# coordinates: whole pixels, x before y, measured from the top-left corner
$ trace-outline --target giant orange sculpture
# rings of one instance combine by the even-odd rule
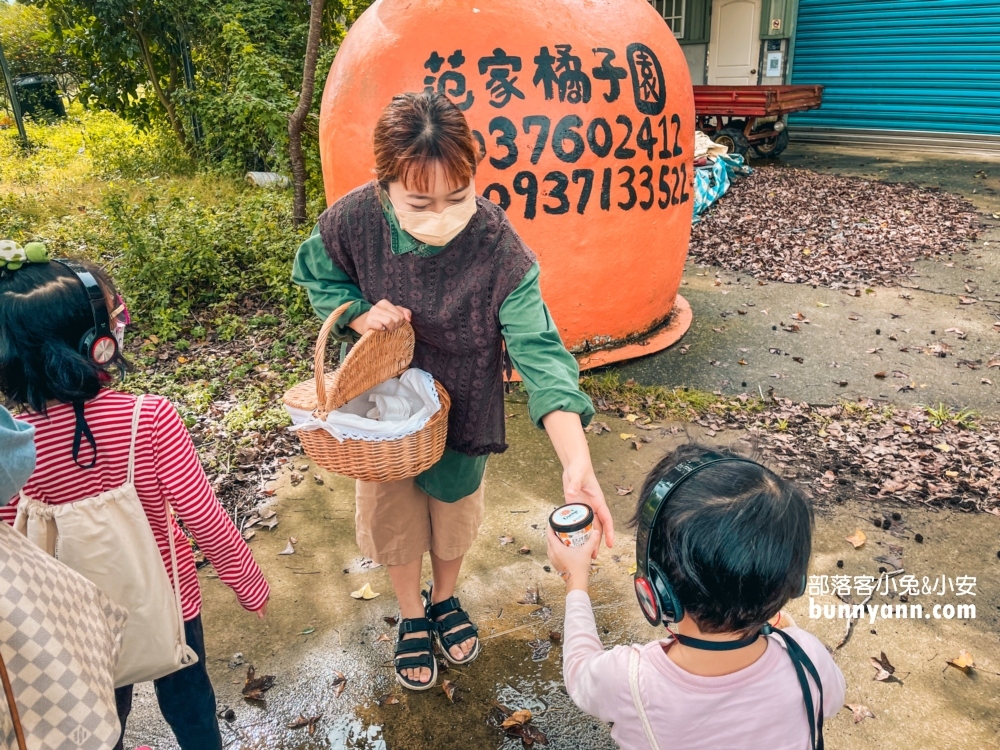
[[[565,341],[586,368],[657,351],[679,339],[691,322],[690,307],[677,293],[689,242],[693,200],[694,107],[687,63],[669,28],[646,0],[377,0],[350,29],[334,61],[322,100],[320,143],[327,200],[331,202],[373,177],[372,133],[377,116],[394,94],[428,88],[445,93],[465,112],[484,155],[476,180],[478,192],[502,206],[541,264],[543,293]]]

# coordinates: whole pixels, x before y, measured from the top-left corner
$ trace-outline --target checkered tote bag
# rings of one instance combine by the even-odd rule
[[[125,609],[113,603],[98,587],[51,556],[10,527],[0,521],[0,653],[6,666],[28,750],[105,750],[114,746],[120,735],[113,684],[127,614]],[[17,747],[11,714],[0,700],[0,736],[9,748]]]

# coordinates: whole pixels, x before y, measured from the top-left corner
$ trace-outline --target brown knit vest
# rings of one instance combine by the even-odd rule
[[[506,297],[517,287],[536,259],[520,238],[499,206],[478,196],[477,211],[466,228],[438,255],[420,258],[414,254],[392,255],[390,232],[374,182],[355,189],[328,208],[319,219],[320,232],[331,260],[351,278],[368,301],[375,303],[383,299],[412,310],[416,342],[413,366],[429,372],[443,384],[452,399],[447,445],[455,451],[474,456],[503,452],[506,448],[503,400],[503,354],[499,310]]]

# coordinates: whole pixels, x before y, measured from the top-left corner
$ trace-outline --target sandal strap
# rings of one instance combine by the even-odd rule
[[[432,649],[432,641],[430,637],[423,637],[396,641],[394,652],[397,656],[405,654],[424,652],[430,652]]]
[[[436,604],[432,604],[427,607],[427,616],[435,620],[445,614],[455,611],[459,611],[462,609],[459,599],[455,596]],[[431,600],[428,597],[428,602]]]
[[[475,628],[468,615],[464,610],[458,610],[447,615],[435,623],[436,627],[439,632],[445,632],[459,626],[466,625]]]
[[[395,668],[397,672],[407,669],[420,668],[424,668],[433,669],[435,664],[433,658],[429,652],[418,656],[404,657],[398,657],[395,661]]]
[[[435,624],[431,619],[425,617],[421,618],[411,618],[401,620],[398,627],[398,633],[401,638],[404,635],[419,632],[430,632],[434,630]]]
[[[469,622],[465,627],[450,633],[447,632],[443,629],[439,631],[439,637],[446,649],[450,649],[454,646],[458,645],[471,638],[478,637],[478,628]]]

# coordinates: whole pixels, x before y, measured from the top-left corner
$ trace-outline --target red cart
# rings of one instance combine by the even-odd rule
[[[789,138],[786,122],[788,113],[819,108],[822,102],[823,85],[738,86],[706,85],[693,87],[697,127],[717,142],[728,147],[731,153],[738,153],[745,156],[751,147],[760,157],[772,158],[784,151],[788,144]]]

